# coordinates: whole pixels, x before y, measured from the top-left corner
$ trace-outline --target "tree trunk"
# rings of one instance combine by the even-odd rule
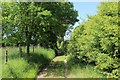
[[[33,54],[34,52],[34,44],[33,46]]]
[[[28,41],[27,46],[27,53],[29,56],[30,50],[29,52],[30,45]]]
[[[20,43],[19,45],[19,49],[20,57],[22,57],[22,49]]]
[[[31,52],[29,51],[29,47],[30,47],[30,41],[29,40],[30,38],[29,37],[28,31],[26,31],[26,39],[28,40],[26,41],[27,50],[26,51],[29,56],[29,52]],[[27,26],[26,26],[27,27]],[[27,29],[28,29],[28,28]]]
[[[25,25],[25,31],[27,42],[26,40],[27,46],[27,54],[28,56],[30,52],[29,47],[30,49],[30,36],[31,36],[29,32],[29,28],[28,23],[25,23],[26,27]],[[28,3],[25,3],[26,9],[27,11],[28,7]],[[26,16],[28,16],[28,10],[26,13]]]
[[[64,71],[64,77],[67,78],[67,61],[65,57],[64,64],[64,69],[65,73]]]
[[[8,61],[8,52],[6,48],[5,51],[5,65]]]

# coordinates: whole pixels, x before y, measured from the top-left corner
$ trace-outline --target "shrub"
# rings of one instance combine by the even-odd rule
[[[107,71],[107,73],[116,74],[118,73],[116,72],[118,71],[114,70],[119,68],[119,62],[118,60],[120,55],[118,51],[120,47],[118,46],[119,38],[118,29],[119,31],[118,21],[119,17],[116,15],[118,15],[118,11],[117,10],[118,4],[114,2],[110,2],[112,3],[101,3],[98,9],[98,14],[93,16],[88,16],[88,21],[87,21],[83,23],[79,26],[76,28],[74,30],[71,35],[68,46],[68,49],[69,53],[73,55],[75,59],[79,61],[77,62],[83,61],[87,63],[95,62],[97,69],[101,70],[102,71]],[[104,10],[105,8],[102,7],[106,6],[107,8],[108,9]],[[113,6],[115,7],[111,7],[111,5]],[[110,9],[111,11],[108,10]]]
[[[96,60],[96,61],[97,66],[95,67],[97,67],[101,70],[109,70],[110,72],[110,67],[111,69],[114,63],[114,62],[113,58],[110,57],[106,54],[101,53],[101,55],[100,53]]]

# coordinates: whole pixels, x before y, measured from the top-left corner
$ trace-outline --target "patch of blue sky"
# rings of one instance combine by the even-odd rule
[[[74,6],[74,9],[78,11],[78,15],[79,23],[80,23],[87,20],[88,19],[87,16],[89,15],[93,15],[97,14],[97,6],[99,6],[99,2],[73,2]],[[77,22],[74,26],[74,27],[78,26],[78,24]]]
[[[73,25],[74,28],[78,26],[79,24],[80,26],[80,22],[81,23],[88,20],[87,16],[90,15],[96,15],[97,13],[97,8],[99,5],[99,1],[93,2],[79,2],[81,1],[75,2],[76,1],[73,2],[72,0],[73,6],[74,4],[74,9],[78,11],[78,17],[77,17],[79,20],[79,22],[76,22],[74,26]],[[67,40],[71,37],[70,36],[71,33],[69,33],[69,34],[64,36],[64,39]],[[66,31],[66,35],[68,32],[69,31]]]

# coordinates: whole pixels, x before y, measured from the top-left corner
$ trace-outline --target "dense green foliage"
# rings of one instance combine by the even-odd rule
[[[54,2],[56,3],[50,2],[43,2],[45,3],[39,2],[21,2],[17,1],[19,2],[1,2],[0,5],[0,9],[2,12],[2,46],[3,44],[4,48],[7,48],[8,54],[8,61],[6,65],[3,61],[3,65],[3,73],[2,77],[6,78],[10,77],[17,78],[32,78],[36,77],[39,67],[41,70],[41,67],[48,65],[51,60],[52,59],[53,59],[55,55],[54,52],[58,55],[57,52],[64,54],[65,47],[64,49],[65,44],[64,39],[63,40],[66,31],[71,25],[75,25],[73,24],[78,21],[77,18],[78,15],[76,10],[74,10],[73,5],[72,3],[68,2],[63,3],[61,2]],[[37,48],[39,49],[33,48],[35,49],[29,49],[31,48],[31,44],[34,46],[38,45],[44,47],[42,50],[42,48]],[[19,46],[19,50],[17,52],[17,48],[11,48],[13,46]],[[5,56],[2,56],[3,60],[4,61]],[[6,46],[10,46],[10,48],[9,48]],[[45,48],[47,48],[48,49],[43,49]],[[28,53],[27,55],[25,54]],[[25,50],[26,48],[26,52]]]
[[[71,36],[71,38],[69,42],[68,48],[69,52],[70,53],[75,57],[76,61],[80,61],[88,63],[91,63],[95,65],[97,67],[94,67],[102,71],[110,77],[112,78],[112,77],[116,78],[120,77],[119,75],[120,65],[119,58],[120,60],[120,52],[119,54],[120,47],[118,45],[118,38],[120,37],[118,33],[119,28],[118,25],[118,19],[119,19],[118,15],[120,15],[120,12],[118,12],[118,3],[112,2],[106,3],[108,2],[102,2],[98,8],[98,14],[94,16],[88,16],[89,20],[85,22],[76,28],[73,32]]]
[[[30,48],[30,56],[31,57],[26,56],[25,52],[24,54],[24,49],[22,55],[23,53],[24,57],[20,57],[19,54],[18,48],[12,47],[14,48],[7,47],[8,49],[8,63],[6,64],[4,64],[4,55],[2,55],[2,62],[3,60],[2,69],[2,78],[35,78],[37,74],[42,67],[46,65],[48,65],[48,64],[55,56],[55,55],[54,51],[50,49],[38,48],[36,46],[35,50],[35,53],[31,53],[32,52]],[[4,54],[4,50],[3,48],[3,52]]]
[[[17,50],[18,48],[10,48],[6,47],[8,50],[8,60],[7,64],[3,64],[3,73],[2,77],[5,78],[35,78],[39,69],[40,67],[40,69],[44,66],[48,65],[51,60],[57,55],[61,54],[66,54],[66,52],[70,53],[70,57],[67,63],[68,69],[70,74],[67,76],[75,77],[79,77],[79,75],[80,75],[85,78],[86,77],[99,77],[97,78],[106,77],[98,73],[100,72],[104,74],[109,78],[120,78],[120,46],[119,39],[120,41],[119,28],[119,19],[120,13],[118,9],[118,3],[112,2],[102,2],[98,8],[98,12],[96,15],[92,16],[88,16],[88,21],[85,22],[76,27],[72,33],[69,41],[64,41],[64,37],[66,30],[71,29],[71,26],[75,24],[74,23],[78,21],[77,18],[78,15],[76,10],[74,10],[73,5],[72,3],[68,2],[63,3],[61,2],[54,2],[56,3],[50,2],[43,2],[45,3],[37,2],[3,2],[1,6],[2,14],[2,42],[5,45],[15,46],[20,44],[19,49],[19,53]],[[59,60],[55,60],[53,64],[55,66],[50,66],[49,73],[51,73],[47,76],[50,76],[53,72],[52,76],[54,76],[55,72],[59,73],[64,73],[64,64],[63,59],[67,58],[65,56],[63,57],[59,57],[62,59],[56,58]],[[30,46],[31,44],[34,46],[39,45],[43,47],[45,48],[36,47],[32,50]],[[3,54],[2,56],[3,62],[5,57]],[[61,74],[60,74],[62,78],[65,75]],[[77,73],[80,72],[76,70],[80,70],[81,74]],[[29,56],[25,54],[29,52]],[[94,73],[91,76],[90,73]],[[66,45],[67,47],[69,49],[66,49]],[[25,47],[20,47],[23,46]],[[26,51],[24,50],[27,49]],[[78,63],[77,65],[75,64]],[[93,65],[88,65],[91,64]]]
[[[30,44],[36,45],[39,44],[44,47],[49,48],[53,48],[56,52],[58,48],[57,43],[58,40],[61,43],[63,40],[63,38],[67,29],[68,29],[70,25],[74,25],[74,23],[78,21],[77,18],[77,11],[74,10],[73,5],[72,3],[67,2],[63,3],[58,2],[52,3],[48,2],[50,3],[44,2],[45,3],[37,2],[3,2],[1,6],[2,12],[2,29],[3,43],[11,45],[17,44],[26,45],[27,47],[27,53],[29,53],[29,48]]]

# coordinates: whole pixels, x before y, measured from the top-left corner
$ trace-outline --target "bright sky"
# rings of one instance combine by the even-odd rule
[[[79,14],[78,18],[80,21],[79,20],[80,24],[82,21],[87,20],[87,15],[93,15],[97,14],[97,6],[99,6],[99,2],[73,2],[75,10],[79,11],[78,12],[78,16]],[[70,35],[66,35],[64,38],[65,40],[70,38]],[[74,26],[75,27],[79,25],[77,22]]]
[[[97,14],[97,6],[99,6],[99,2],[73,2],[74,6],[74,7],[78,12],[78,16],[79,14],[78,19],[86,20],[87,20],[87,15],[93,15]],[[79,24],[74,25],[77,26]],[[79,21],[82,22],[81,20]]]

